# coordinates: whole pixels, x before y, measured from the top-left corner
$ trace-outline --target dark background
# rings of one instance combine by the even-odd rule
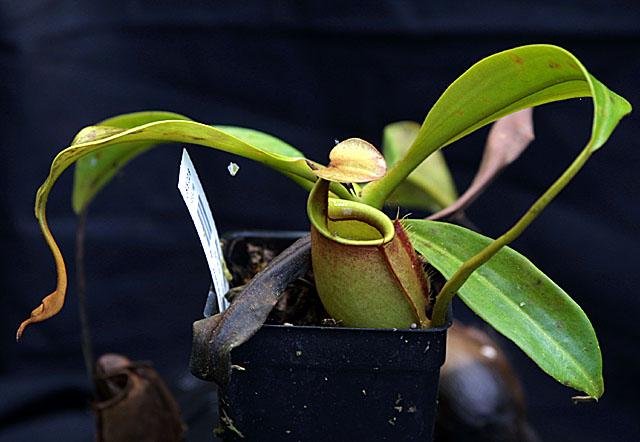
[[[0,139],[3,153],[0,163],[0,235],[2,247],[0,306],[0,440],[91,440],[93,422],[87,409],[88,391],[80,349],[79,324],[73,276],[73,252],[76,221],[70,207],[71,172],[62,176],[50,199],[48,219],[69,263],[71,285],[65,309],[54,319],[30,327],[20,343],[13,342],[16,327],[55,285],[53,263],[33,216],[33,199],[53,157],[80,128],[115,114],[149,109],[178,111],[202,122],[247,126],[275,134],[323,163],[334,140],[358,136],[379,144],[384,124],[402,119],[421,120],[444,88],[474,62],[494,52],[527,43],[554,43],[572,51],[598,79],[639,107],[640,9],[634,1],[563,1],[519,2],[439,1],[331,2],[261,1],[232,2],[106,1],[0,1]],[[524,379],[533,423],[545,441],[640,441],[637,398],[639,302],[637,260],[640,251],[637,167],[640,163],[639,122],[632,114],[566,190],[515,245],[578,301],[593,321],[603,352],[606,393],[599,403],[572,405],[573,392],[550,379],[508,342],[504,345]],[[205,258],[176,187],[180,147],[157,148],[131,163],[91,205],[87,243],[90,313],[96,352],[117,351],[138,360],[151,360],[174,388],[196,440],[213,426],[204,411],[211,396],[196,393],[187,369],[192,321],[200,318],[209,279]],[[592,108],[589,99],[544,106],[535,112],[537,138],[533,145],[468,212],[471,218],[487,235],[499,235],[563,169],[588,139]],[[236,229],[307,229],[304,192],[275,172],[239,158],[240,173],[232,179],[225,169],[232,156],[191,146],[190,151],[208,194],[220,232]],[[473,178],[487,129],[458,142],[445,151],[460,190]]]

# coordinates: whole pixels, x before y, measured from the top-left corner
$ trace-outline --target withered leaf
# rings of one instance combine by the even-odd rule
[[[479,169],[470,186],[458,200],[450,206],[431,215],[427,219],[435,220],[449,218],[461,212],[473,202],[490,184],[501,171],[518,158],[534,139],[532,108],[528,108],[501,118],[492,127],[489,133]]]
[[[230,351],[250,339],[262,326],[281,295],[289,284],[306,273],[310,267],[310,238],[307,234],[290,246],[274,259],[268,267],[254,277],[236,297],[228,309],[220,314],[194,322],[193,327],[193,340],[190,367],[193,374],[203,380],[214,381],[221,386],[228,384],[231,373]]]

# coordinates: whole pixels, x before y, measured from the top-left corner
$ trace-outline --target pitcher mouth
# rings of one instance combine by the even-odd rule
[[[319,177],[310,194],[307,207],[308,216],[314,228],[324,237],[341,244],[356,246],[378,246],[386,244],[394,238],[395,232],[392,220],[381,211],[368,205],[358,202],[328,197],[329,182]]]

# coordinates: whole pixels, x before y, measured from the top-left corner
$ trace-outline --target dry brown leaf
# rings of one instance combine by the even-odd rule
[[[457,201],[448,207],[433,214],[426,219],[434,220],[450,218],[467,207],[483,192],[500,172],[519,157],[534,139],[532,107],[509,115],[497,121],[492,127],[488,136],[482,160],[477,173],[469,187]]]

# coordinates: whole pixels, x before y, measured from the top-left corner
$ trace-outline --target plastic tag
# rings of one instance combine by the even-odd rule
[[[179,173],[178,188],[186,204],[196,229],[205,253],[212,278],[214,290],[217,297],[219,311],[222,312],[230,305],[224,295],[228,292],[230,287],[224,272],[222,250],[219,237],[207,199],[192,162],[186,150],[183,150]]]

